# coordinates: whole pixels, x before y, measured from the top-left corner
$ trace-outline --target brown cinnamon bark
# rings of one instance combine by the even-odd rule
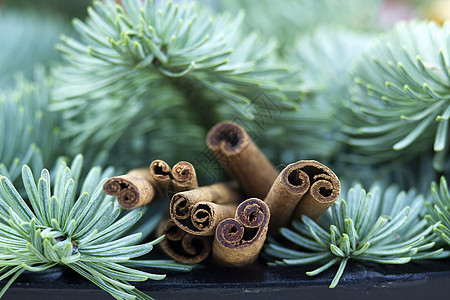
[[[173,166],[171,174],[172,174],[172,179],[170,185],[170,191],[173,193],[184,191],[197,188],[198,184],[197,177],[195,169],[191,163],[184,161],[180,161],[174,166]]]
[[[229,218],[222,221],[217,227],[213,244],[212,255],[215,262],[221,265],[235,267],[241,267],[250,264],[256,260],[266,238],[270,216],[270,212],[268,206],[262,200],[255,198],[251,198],[241,203],[238,207],[234,218]]]
[[[161,195],[166,194],[169,186],[169,184],[172,178],[172,171],[170,167],[165,161],[159,160],[154,160],[150,165],[150,173],[154,182],[155,182],[156,186],[158,190]]]
[[[134,169],[129,171],[126,175],[130,175],[142,178],[149,182],[149,183],[153,183],[153,179],[151,174],[148,169],[149,168],[140,168],[138,169]]]
[[[307,172],[310,178],[311,185],[308,191],[297,206],[293,216],[294,219],[300,220],[301,215],[305,215],[317,221],[325,212],[339,197],[341,190],[341,185],[338,178],[331,169],[315,161],[309,161]]]
[[[106,194],[116,196],[119,204],[123,209],[130,210],[150,203],[156,197],[156,192],[149,180],[151,179],[148,169],[137,169],[131,171],[125,175],[110,178],[103,186],[103,189]]]
[[[255,197],[263,199],[267,194],[272,184],[278,175],[278,171],[256,145],[242,127],[235,123],[231,122],[221,122],[214,126],[209,132],[207,138],[207,145],[213,152],[218,160],[231,177],[237,180],[243,188],[247,196],[251,197]]]
[[[159,244],[163,251],[178,262],[189,264],[194,264],[199,263],[206,259],[211,251],[212,241],[211,237],[194,236],[178,228],[172,220],[168,220],[163,222],[158,230],[158,235],[165,235],[165,237]]]
[[[282,171],[275,181],[264,201],[269,206],[272,217],[269,226],[271,232],[281,227],[287,226],[292,218],[299,219],[303,213],[316,221],[334,202],[339,197],[340,191],[340,183],[336,175],[326,166],[316,161],[310,160],[303,160],[289,165]]]
[[[177,193],[172,198],[170,205],[170,215],[175,224],[185,231],[195,235],[213,235],[219,222],[226,218],[234,216],[237,206],[242,200],[242,195],[235,185],[228,183],[219,183],[212,185]]]

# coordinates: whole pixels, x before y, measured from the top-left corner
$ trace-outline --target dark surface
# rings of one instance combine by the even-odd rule
[[[160,281],[149,280],[141,283],[136,283],[136,287],[157,299],[294,299],[369,299],[430,299],[435,296],[444,299],[448,299],[450,294],[450,260],[437,260],[420,263],[411,263],[404,265],[349,265],[338,286],[333,289],[328,288],[337,267],[331,269],[314,277],[307,276],[304,272],[315,268],[310,266],[272,268],[259,264],[243,269],[207,268],[197,269],[189,273],[168,273],[167,279]],[[110,295],[69,269],[60,269],[55,272],[23,273],[7,292],[3,299],[7,300],[16,299],[79,299],[83,300],[96,299],[113,299]]]

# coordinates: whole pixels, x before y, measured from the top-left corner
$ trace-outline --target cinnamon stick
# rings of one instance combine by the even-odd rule
[[[325,212],[339,197],[341,190],[341,185],[339,180],[332,170],[316,161],[307,161],[311,169],[307,169],[311,185],[308,191],[297,206],[293,216],[296,219],[300,219],[301,215],[305,215],[317,221]]]
[[[243,200],[240,192],[235,185],[228,183],[220,183],[207,186],[205,186],[187,191],[177,193],[172,198],[170,204],[170,215],[175,224],[185,231],[195,235],[213,235],[216,227],[223,219],[235,216],[234,215],[238,204]]]
[[[267,194],[272,184],[278,175],[278,171],[256,145],[244,129],[236,123],[230,122],[221,122],[214,126],[209,132],[207,136],[207,144],[228,174],[239,182],[243,188],[247,196],[251,197],[255,197],[263,199]]]
[[[336,175],[326,166],[314,160],[303,160],[289,165],[282,171],[273,184],[268,194],[264,200],[269,207],[272,217],[269,225],[270,231],[277,230],[278,228],[287,226],[292,218],[299,219],[302,214],[306,215],[316,221],[334,202],[339,197],[340,191],[340,183]]]
[[[169,199],[177,192],[193,189],[198,187],[197,175],[195,169],[191,163],[185,161],[181,161],[171,168],[165,161],[159,160],[154,160],[150,165],[150,172],[158,190],[161,195],[166,195]]]
[[[139,177],[144,179],[150,183],[154,182],[153,181],[153,179],[148,169],[146,168],[137,168],[139,169],[135,169],[128,171],[126,175],[129,175]]]
[[[113,177],[104,183],[103,188],[104,192],[109,195],[116,196],[119,204],[123,209],[129,210],[148,204],[155,198],[156,192],[150,182],[151,178],[148,169],[135,169],[124,175]]]
[[[165,161],[161,160],[154,160],[150,165],[150,173],[159,193],[162,195],[167,194],[168,189],[170,183],[172,179],[172,170],[168,164]]]
[[[173,166],[171,174],[172,174],[172,179],[170,185],[170,191],[174,193],[188,190],[193,189],[198,187],[197,175],[195,169],[191,163],[184,161],[180,161],[174,166]]]
[[[266,238],[270,216],[270,212],[266,203],[259,199],[255,198],[250,198],[241,203],[238,207],[234,218],[229,218],[222,221],[217,227],[213,244],[212,256],[215,262],[223,266],[241,267],[250,264],[256,260]]]
[[[196,236],[190,234],[177,227],[173,221],[169,219],[161,224],[158,230],[158,235],[165,235],[165,237],[159,244],[163,251],[172,258],[179,262],[187,264],[194,264],[199,263],[206,259],[211,251],[212,239],[208,237]]]

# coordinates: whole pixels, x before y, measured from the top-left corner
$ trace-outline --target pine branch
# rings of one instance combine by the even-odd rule
[[[0,199],[0,280],[10,278],[1,291],[0,298],[23,271],[39,272],[59,264],[69,267],[118,299],[150,299],[150,297],[135,289],[128,281],[144,281],[148,279],[161,280],[166,275],[159,275],[132,268],[138,266],[183,271],[189,271],[191,267],[178,264],[171,261],[133,261],[133,259],[149,252],[163,237],[144,244],[137,244],[141,237],[140,233],[123,236],[126,231],[138,221],[141,215],[141,209],[134,210],[120,218],[121,209],[113,197],[104,194],[102,186],[113,170],[110,168],[103,171],[98,167],[91,168],[83,183],[80,178],[84,159],[79,155],[74,160],[69,170],[64,160],[59,160],[54,177],[54,184],[52,190],[49,172],[44,168],[37,183],[29,167],[25,165],[22,170],[22,178],[30,206],[24,201],[7,177],[1,177],[0,182],[3,195]]]
[[[52,83],[47,78],[43,67],[35,67],[34,82],[28,81],[22,76],[17,78],[14,90],[4,90],[0,92],[0,175],[6,176],[13,181],[17,178],[20,173],[20,169],[23,164],[28,164],[32,165],[33,169],[38,172],[43,168],[43,164],[47,164],[56,157],[60,147],[59,140],[58,113],[48,111],[48,106],[50,102],[49,90]]]
[[[292,249],[272,243],[268,244],[265,249],[265,253],[277,260],[269,265],[279,265],[283,266],[312,263],[323,263],[321,267],[306,274],[314,276],[339,263],[339,267],[330,286],[332,288],[337,285],[347,264],[352,261],[381,263],[386,264],[404,264],[414,259],[439,258],[449,255],[441,249],[433,250],[435,243],[432,229],[422,217],[424,210],[424,198],[413,190],[407,192],[401,191],[395,186],[390,186],[382,192],[380,186],[374,185],[367,194],[360,184],[354,184],[352,188],[348,190],[347,199],[336,203],[329,209],[322,226],[305,216],[302,216],[302,222],[296,221],[292,223],[293,229],[283,228],[279,231],[283,237],[306,251]]]
[[[360,60],[354,71],[356,85],[353,91],[353,104],[349,104],[349,112],[344,121],[347,126],[343,129],[348,135],[347,141],[357,154],[366,155],[371,163],[409,158],[432,150],[436,152],[434,166],[437,170],[444,170],[448,163],[447,154],[449,150],[448,133],[450,110],[450,100],[449,96],[450,82],[449,68],[450,50],[446,42],[450,29],[450,25],[446,24],[442,28],[433,23],[419,22],[399,23],[393,30],[378,38]]]
[[[450,195],[446,178],[443,175],[440,179],[439,186],[436,182],[432,182],[431,187],[431,199],[425,203],[428,213],[425,218],[433,227],[434,232],[439,236],[441,240],[447,244],[450,244]]]
[[[153,1],[123,0],[123,7],[115,5],[113,1],[95,2],[86,21],[75,20],[74,25],[81,36],[81,42],[65,37],[64,44],[59,47],[65,54],[67,64],[55,73],[60,80],[54,92],[57,102],[53,108],[63,112],[68,121],[64,131],[65,136],[72,139],[73,150],[78,151],[77,147],[109,150],[126,136],[140,136],[157,132],[166,137],[182,131],[204,134],[211,124],[223,119],[222,106],[227,113],[233,108],[232,118],[238,111],[251,120],[252,112],[244,109],[259,93],[264,92],[284,106],[291,107],[300,97],[298,86],[290,87],[286,69],[277,63],[274,55],[275,43],[263,41],[255,34],[244,35],[240,29],[242,14],[235,19],[225,15],[213,16],[209,11],[200,8],[194,3],[179,6],[169,1]],[[171,125],[167,128],[163,126],[170,119]],[[168,151],[168,145],[164,144],[165,155]],[[179,142],[175,139],[170,139],[174,144]]]

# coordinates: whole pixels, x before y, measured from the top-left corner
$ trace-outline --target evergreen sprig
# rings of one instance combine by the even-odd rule
[[[192,268],[167,261],[137,261],[131,260],[149,252],[163,237],[144,244],[136,244],[142,238],[140,233],[123,236],[125,232],[139,220],[142,210],[134,210],[120,218],[121,210],[114,198],[103,193],[102,186],[108,176],[112,176],[112,168],[103,171],[98,167],[91,168],[84,181],[80,180],[83,156],[77,156],[69,169],[62,159],[57,165],[54,177],[54,184],[52,189],[49,171],[44,169],[36,183],[30,168],[26,164],[22,169],[22,177],[28,199],[24,200],[9,179],[3,176],[0,180],[1,195],[0,202],[0,281],[10,277],[0,293],[0,298],[23,271],[39,272],[60,265],[69,267],[112,295],[116,299],[147,299],[151,298],[130,285],[128,281],[143,281],[150,279],[162,280],[166,275],[158,275],[138,270],[132,267],[148,267],[186,271]]]
[[[197,140],[193,137],[203,136],[210,127],[224,118],[223,114],[234,117],[236,110],[246,118],[254,117],[248,105],[261,91],[280,103],[280,107],[285,105],[283,100],[294,102],[301,98],[298,86],[289,86],[288,71],[278,63],[274,51],[277,43],[263,40],[256,34],[243,34],[240,27],[243,15],[233,18],[228,15],[214,15],[194,2],[180,5],[167,1],[156,1],[124,0],[121,7],[113,1],[95,2],[88,12],[87,21],[75,20],[74,25],[81,37],[80,41],[67,37],[63,37],[64,45],[59,46],[67,61],[66,65],[57,71],[55,76],[61,80],[53,92],[57,101],[53,108],[64,112],[64,118],[68,121],[63,134],[70,139],[76,151],[80,145],[84,148],[109,150],[121,140],[161,132],[162,136],[183,135],[184,131],[193,143]],[[177,138],[170,147],[183,149],[186,144],[178,143]],[[167,143],[163,148],[167,153]]]
[[[60,130],[58,124],[58,113],[48,111],[48,106],[50,102],[50,97],[49,93],[51,82],[46,76],[44,69],[41,67],[35,67],[34,81],[26,80],[23,75],[16,78],[16,85],[14,89],[0,91],[0,175],[6,176],[13,181],[20,175],[22,164],[29,164],[38,172],[42,169],[44,164],[47,164],[54,159],[59,151],[60,144],[59,142]]]
[[[450,31],[450,23],[441,27],[434,23],[420,22],[401,22],[392,30],[376,39],[359,61],[353,73],[356,82],[352,97],[353,103],[348,107],[353,114],[345,119],[347,123],[344,131],[350,136],[346,140],[353,148],[355,152],[364,155],[369,163],[413,157],[433,149],[438,153],[435,157],[434,165],[437,170],[444,170],[449,148],[448,133],[450,110],[450,49],[447,42]]]
[[[434,230],[441,240],[450,245],[450,195],[446,178],[443,175],[440,179],[439,186],[436,182],[432,182],[431,187],[431,193],[432,197],[431,201],[427,201],[425,204],[427,208],[428,213],[425,218],[429,221],[428,222],[434,226]]]
[[[267,244],[264,252],[278,260],[268,264],[285,266],[315,263],[324,263],[321,267],[305,274],[312,276],[316,275],[339,263],[339,267],[331,283],[331,289],[337,285],[343,273],[348,262],[352,261],[381,263],[386,264],[402,264],[407,263],[413,259],[421,259],[444,256],[443,249],[430,250],[435,245],[432,227],[422,217],[424,210],[424,198],[413,190],[407,192],[401,191],[395,186],[390,186],[383,193],[379,185],[373,185],[367,194],[361,185],[357,184],[348,190],[347,199],[336,203],[329,209],[322,226],[304,215],[301,222],[295,220],[292,224],[293,229],[283,228],[279,231],[283,237],[306,251],[293,249],[274,243]]]

